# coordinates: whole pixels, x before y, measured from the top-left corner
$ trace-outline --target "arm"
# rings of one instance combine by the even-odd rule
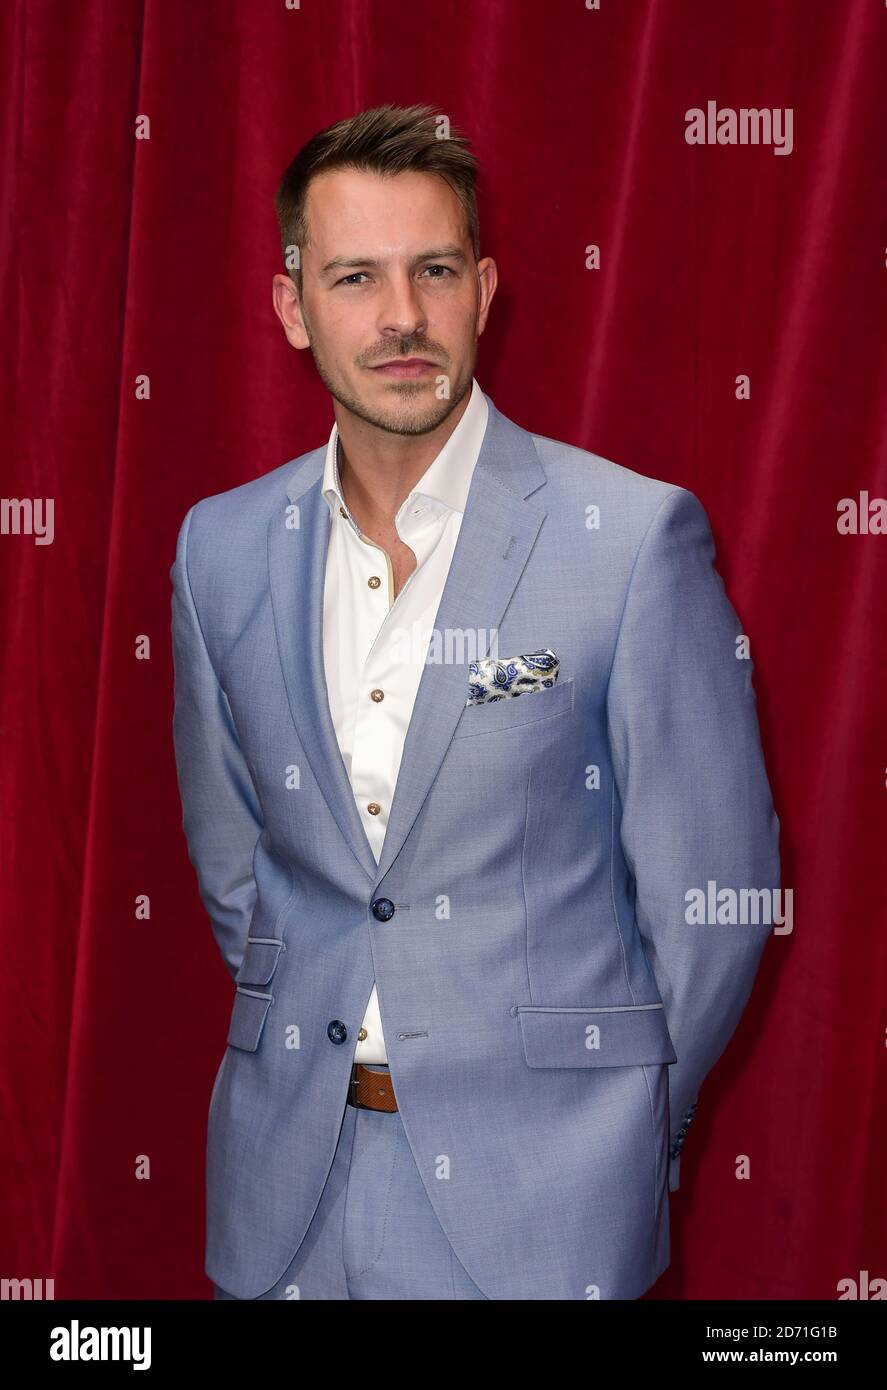
[[[187,559],[188,536],[195,507],[190,508],[179,531],[175,561],[169,573],[173,583],[172,619],[175,695],[173,730],[177,772],[189,858],[197,873],[200,894],[227,969],[234,977],[242,959],[250,920],[257,896],[252,861],[264,823],[238,739],[227,698],[217,679],[206,648],[189,581]]]
[[[636,885],[636,921],[659,989],[678,1060],[669,1069],[670,1115],[670,1191],[678,1188],[680,1149],[702,1082],[727,1045],[746,1004],[764,946],[773,928],[765,910],[758,925],[688,925],[686,892],[715,880],[717,888],[774,890],[779,886],[778,821],[772,802],[760,745],[751,661],[736,658],[736,639],[742,628],[713,566],[714,545],[706,513],[694,494],[677,488],[660,505],[639,548],[625,605],[608,689],[608,715],[617,789],[622,808],[621,836],[624,855]]]

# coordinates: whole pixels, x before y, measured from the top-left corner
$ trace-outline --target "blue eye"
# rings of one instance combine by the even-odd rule
[[[442,271],[443,275],[436,274],[429,277],[438,280],[454,276],[455,272],[451,268],[444,265],[435,263],[425,267],[422,273],[429,271]],[[356,288],[358,281],[368,279],[365,272],[352,272],[336,282],[337,286],[344,285]]]

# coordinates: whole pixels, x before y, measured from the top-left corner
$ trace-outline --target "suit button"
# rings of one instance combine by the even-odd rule
[[[372,911],[377,920],[384,921],[390,920],[395,911],[395,907],[392,901],[384,897],[373,900],[372,907]]]
[[[340,1044],[346,1041],[347,1037],[347,1029],[345,1024],[339,1020],[334,1020],[329,1023],[327,1031],[329,1039],[336,1044]]]

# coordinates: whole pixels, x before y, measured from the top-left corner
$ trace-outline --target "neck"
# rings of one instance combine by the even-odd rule
[[[463,398],[436,429],[424,435],[400,435],[384,431],[335,405],[335,411],[339,445],[338,465],[340,486],[346,505],[362,530],[369,534],[382,532],[393,527],[394,519],[400,506],[437,456],[457,426],[467,408],[473,386],[469,386]]]

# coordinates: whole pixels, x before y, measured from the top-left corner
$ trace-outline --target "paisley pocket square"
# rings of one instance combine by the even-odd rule
[[[507,658],[486,658],[470,663],[466,705],[474,705],[546,690],[555,685],[559,674],[559,660],[551,648]]]

